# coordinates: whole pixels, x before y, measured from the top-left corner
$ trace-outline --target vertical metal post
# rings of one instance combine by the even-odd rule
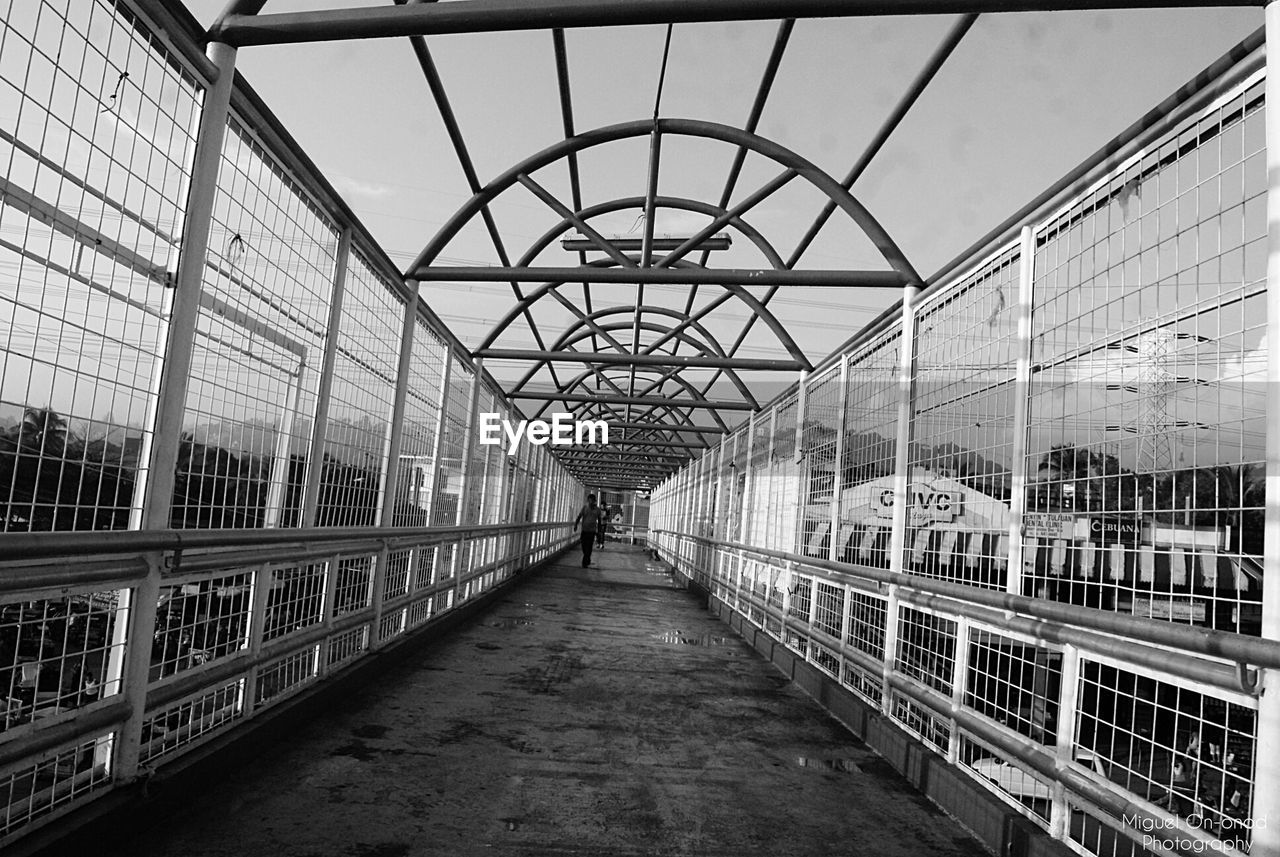
[[[384,464],[379,491],[380,505],[376,526],[391,526],[398,493],[397,486],[399,466],[399,457],[402,446],[403,420],[411,371],[412,350],[418,310],[418,281],[407,280],[408,293],[405,303],[398,357],[397,379],[384,440]]]
[[[959,616],[956,621],[956,650],[952,669],[951,694],[951,702],[957,709],[963,706],[964,702],[970,651],[969,635],[971,626],[969,620]],[[948,762],[953,765],[958,765],[960,752],[960,729],[954,720],[949,720]]]
[[[795,448],[794,462],[796,466],[796,506],[792,515],[791,541],[787,551],[803,555],[803,547],[802,542],[804,525],[805,496],[807,492],[807,474],[805,463],[808,451],[804,447],[804,425],[808,408],[807,395],[808,371],[802,370],[799,374],[797,385],[797,402]]]
[[[747,429],[747,445],[744,463],[741,523],[739,527],[737,541],[741,544],[750,545],[754,536],[751,530],[755,485],[754,470],[755,424],[759,415],[757,411],[746,421]],[[734,610],[741,603],[743,574],[747,564],[747,553],[743,548],[737,551],[736,571],[732,581],[732,602],[725,601]]]
[[[441,456],[444,449],[443,444],[448,419],[449,388],[453,355],[451,349],[445,348],[442,370],[437,429],[433,446],[432,469],[432,491],[429,507],[428,526],[437,526],[437,510],[442,493],[441,488],[441,478],[448,479],[448,473],[441,465]],[[441,565],[440,558],[444,546],[439,544],[432,547],[433,566],[430,575],[430,584],[436,584],[440,578]]]
[[[1266,157],[1268,181],[1267,202],[1268,237],[1267,244],[1267,340],[1270,344],[1267,355],[1266,410],[1267,414],[1264,573],[1261,635],[1267,639],[1280,639],[1280,394],[1276,393],[1280,380],[1280,3],[1270,1],[1265,8],[1266,70]],[[1267,669],[1263,677],[1263,690],[1259,701],[1255,780],[1252,792],[1253,806],[1252,857],[1277,857],[1280,853],[1280,678],[1280,670]]]
[[[316,527],[321,476],[323,471],[328,417],[345,292],[345,288],[352,240],[352,228],[346,225],[341,231],[337,248],[325,342],[307,462],[307,471],[300,527]]]
[[[242,700],[242,713],[245,718],[251,716],[257,704],[256,691],[258,681],[260,657],[265,637],[265,624],[270,595],[274,582],[274,572],[270,565],[264,564],[254,569],[247,646],[250,665],[245,678],[245,685]]]
[[[298,409],[302,385],[306,370],[306,358],[304,354],[300,359],[294,373],[290,376],[289,385],[280,419],[272,461],[271,476],[269,484],[263,525],[268,528],[279,527],[287,489],[290,466],[290,452],[294,420]]]
[[[508,457],[500,445],[498,449],[489,449],[489,455],[492,460],[486,470],[496,466],[497,472],[492,489],[493,496],[498,499],[492,502],[497,510],[493,520],[487,523],[510,523],[509,516],[504,514],[505,507],[509,502],[510,487],[507,485],[509,468]],[[492,573],[496,579],[501,568],[505,568],[509,556],[507,551],[508,535],[495,535],[487,538],[493,546],[492,554],[487,561],[498,564],[500,556],[502,565]],[[508,503],[502,503],[503,498],[507,498]]]
[[[344,560],[336,555],[323,559],[325,569],[324,586],[320,607],[320,625],[328,632],[332,630],[336,614],[338,584]],[[317,675],[322,677],[328,673],[329,666],[328,659],[329,649],[321,643],[317,666]],[[375,621],[370,630],[370,643],[377,637],[377,625]]]
[[[470,512],[471,487],[469,483],[472,457],[475,441],[479,397],[481,384],[483,360],[477,357],[473,362],[471,383],[468,398],[467,420],[463,438],[463,450],[461,466],[460,498],[457,525],[464,525],[472,523]]]
[[[828,559],[839,562],[841,554],[841,546],[839,542],[839,532],[843,513],[842,494],[843,467],[846,425],[848,366],[848,355],[842,355],[840,361],[837,427],[831,508],[831,538]]]
[[[779,522],[774,506],[779,480],[778,470],[781,463],[775,459],[774,452],[777,440],[777,425],[778,407],[770,409],[768,435],[769,439],[768,478],[766,484],[768,488],[768,495],[764,500],[769,509],[765,529],[765,536],[762,542],[763,546],[769,549],[780,550],[786,550],[785,546],[779,548],[777,534]]]
[[[846,669],[847,661],[845,657],[845,650],[849,643],[849,633],[852,620],[852,610],[854,589],[846,584],[842,584],[840,590],[842,597],[842,613],[840,621],[839,642],[838,652],[839,656],[840,672],[837,678],[843,684],[849,671]]]
[[[632,496],[630,528],[630,544],[634,545],[636,542],[636,514],[638,502],[638,492],[633,491]]]
[[[384,462],[380,490],[381,501],[376,525],[385,527],[394,525],[394,513],[399,495],[399,460],[402,447],[404,415],[412,366],[412,355],[418,311],[419,289],[417,280],[406,280],[407,287],[395,390],[384,446]],[[371,627],[370,649],[381,648],[383,608],[390,551],[388,545],[384,542],[376,558],[371,582],[372,590],[373,621]]]
[[[183,230],[182,243],[149,449],[139,524],[146,529],[168,529],[192,358],[193,344],[202,291],[207,248],[234,75],[235,49],[214,41],[206,51],[219,75],[206,92],[201,112]],[[127,642],[121,656],[113,656],[108,663],[106,680],[121,678],[121,693],[132,709],[129,716],[121,726],[112,761],[116,782],[127,782],[137,778],[147,688],[149,681],[151,648],[160,589],[161,561],[152,561],[147,578],[134,589],[121,592],[119,607],[128,612]],[[122,648],[112,646],[113,654]]]
[[[1010,466],[1011,474],[1010,520],[1008,534],[1008,561],[1006,589],[1010,594],[1021,595],[1024,558],[1024,521],[1027,493],[1027,461],[1031,384],[1032,335],[1035,236],[1033,227],[1027,224],[1021,231],[1018,296],[1017,341],[1015,380],[1014,420]]]
[[[467,520],[470,503],[471,456],[476,432],[478,405],[483,363],[482,358],[473,360],[471,384],[468,399],[466,425],[464,429],[462,458],[460,470],[459,503],[456,523],[461,526],[472,522]],[[458,603],[459,582],[462,575],[470,570],[470,561],[465,570],[462,566],[462,556],[466,538],[460,538],[456,545],[452,559],[453,569],[453,590],[450,607]]]
[[[758,417],[758,412],[751,415],[746,422],[747,428],[747,449],[745,458],[743,480],[742,513],[738,533],[738,541],[743,544],[752,544],[750,539],[754,537],[751,531],[751,525],[754,519],[751,513],[754,491],[754,470],[755,424]]]
[[[902,328],[898,372],[898,421],[895,452],[894,504],[890,546],[890,570],[899,573],[903,572],[905,543],[909,499],[908,495],[915,373],[915,300],[920,288],[912,286],[904,289],[901,313]],[[882,706],[884,713],[892,714],[892,690],[888,680],[896,661],[899,603],[897,585],[890,584],[887,593]]]
[[[1079,652],[1074,646],[1065,645],[1062,650],[1059,708],[1057,718],[1057,731],[1054,751],[1061,766],[1073,760],[1079,689],[1078,683],[1079,667]],[[1056,840],[1067,841],[1070,831],[1071,814],[1065,787],[1055,782],[1051,788],[1050,833]]]

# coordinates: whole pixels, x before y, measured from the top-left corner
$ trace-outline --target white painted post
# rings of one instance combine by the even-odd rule
[[[909,447],[911,443],[915,373],[915,312],[914,303],[920,288],[912,286],[904,289],[901,316],[902,330],[899,349],[898,406],[898,420],[895,453],[894,501],[890,546],[890,571],[901,573],[903,569],[908,506],[909,469],[910,465]],[[899,603],[897,586],[891,584],[888,588],[884,642],[884,669],[882,679],[882,709],[887,716],[892,714],[892,691],[889,680],[896,661]]]
[[[386,527],[392,525],[398,496],[399,460],[402,447],[404,414],[411,371],[413,344],[418,312],[418,281],[406,280],[407,292],[405,302],[395,391],[384,444],[383,464],[380,491],[380,503],[377,526]],[[375,561],[371,583],[371,600],[374,615],[370,633],[370,649],[381,648],[381,632],[387,568],[390,558],[390,551],[384,541]]]
[[[1079,691],[1079,652],[1073,645],[1064,645],[1062,651],[1060,687],[1060,701],[1057,720],[1055,753],[1061,766],[1072,761],[1076,730],[1076,719]],[[1070,834],[1071,813],[1065,787],[1060,783],[1055,783],[1051,789],[1050,832],[1053,837],[1066,842]]]
[[[219,75],[206,92],[200,118],[167,339],[148,453],[139,524],[145,529],[167,529],[170,525],[173,492],[192,361],[192,351],[202,291],[208,241],[234,76],[236,49],[215,41],[206,50]],[[161,578],[162,561],[150,561],[148,577],[134,589],[121,592],[118,606],[129,619],[117,624],[104,684],[120,679],[121,693],[132,710],[120,729],[113,760],[113,773],[117,783],[132,781],[138,776],[140,747]]]
[[[1031,387],[1031,362],[1035,236],[1032,226],[1023,226],[1021,234],[1018,295],[1017,346],[1015,372],[1014,422],[1010,461],[1011,479],[1010,521],[1007,537],[1009,546],[1006,591],[1017,596],[1021,594],[1024,557],[1024,518],[1027,494],[1027,469],[1028,433]]]
[[[1280,394],[1276,393],[1280,380],[1280,3],[1270,1],[1265,8],[1266,60],[1266,137],[1268,241],[1267,282],[1267,363],[1266,406],[1267,410],[1264,575],[1261,635],[1267,639],[1280,639]],[[1280,670],[1269,669],[1264,672],[1258,715],[1255,778],[1253,792],[1251,857],[1278,857],[1280,853]]]
[[[333,379],[335,370],[337,346],[342,315],[353,230],[348,226],[342,229],[337,248],[325,342],[308,454],[307,474],[304,492],[300,527],[312,527],[317,524],[318,503]]]
[[[849,356],[843,354],[840,359],[837,429],[831,507],[831,536],[828,559],[839,562],[841,554],[839,539],[840,526],[843,513],[842,492],[843,464],[845,442]]]
[[[268,528],[279,527],[287,489],[290,464],[290,452],[294,420],[298,409],[301,390],[306,370],[306,357],[302,356],[290,378],[284,406],[280,417],[273,454],[271,476],[267,495],[263,525]]]

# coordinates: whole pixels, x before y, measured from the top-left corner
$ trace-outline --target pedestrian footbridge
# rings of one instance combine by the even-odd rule
[[[0,838],[4,854],[553,855],[1222,854],[1280,857],[1280,122],[1266,104],[1280,76],[1280,3],[1106,2],[847,0],[460,0],[334,8],[269,0],[20,0],[0,12]],[[587,569],[574,557],[574,515],[591,492],[608,506],[611,541]],[[1058,160],[1087,137],[1078,166]],[[387,243],[414,229],[410,252]]]
[[[271,726],[270,736],[169,797],[165,783],[153,786],[159,809],[138,817],[138,826],[100,825],[84,847],[97,855],[122,855],[318,854],[699,855],[866,853],[976,857],[986,852],[959,825],[919,796],[894,768],[846,730],[731,630],[711,617],[665,566],[641,547],[610,543],[587,570],[568,555],[498,593],[467,622],[434,644],[380,656],[372,677],[340,681],[321,706],[324,714],[285,729]]]

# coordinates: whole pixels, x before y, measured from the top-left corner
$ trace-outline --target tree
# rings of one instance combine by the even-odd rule
[[[1031,481],[1035,483],[1029,492],[1033,507],[1056,507],[1100,511],[1132,511],[1137,509],[1137,500],[1144,486],[1142,477],[1122,467],[1116,456],[1066,444],[1054,445],[1043,457]]]

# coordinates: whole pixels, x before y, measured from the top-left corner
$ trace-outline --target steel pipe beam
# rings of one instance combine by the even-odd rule
[[[678,366],[686,368],[709,368],[772,371],[790,371],[807,368],[806,364],[790,359],[733,358],[704,355],[631,354],[612,352],[591,353],[568,350],[551,351],[489,348],[475,352],[474,357],[487,359],[554,361],[617,365]]]
[[[514,3],[503,0],[460,0],[456,2],[259,15],[229,14],[213,24],[209,39],[240,47],[256,45],[478,32],[792,18],[854,17],[890,15],[952,15],[961,13],[1223,6],[1242,4],[1225,0],[965,0],[751,0],[617,0],[606,4],[595,0],[526,0]]]
[[[559,448],[556,453],[566,463],[586,463],[591,464],[614,460],[612,456],[617,456],[620,464],[622,458],[648,459],[648,463],[659,465],[673,465],[679,467],[689,462],[689,455],[682,450],[668,450],[639,448],[631,449],[621,449],[622,444],[612,444],[593,448],[566,447]],[[642,443],[634,446],[644,446]]]
[[[894,131],[972,26],[977,21],[977,15],[968,14],[955,24],[912,83],[856,163],[842,181],[840,185],[848,191],[860,177]],[[835,203],[829,199],[795,248],[786,266],[791,269],[807,250],[817,235],[836,209]]]
[[[611,429],[636,430],[650,430],[658,432],[688,433],[701,434],[725,434],[727,430],[717,427],[685,425],[678,425],[643,422],[617,422],[609,421]]]
[[[688,462],[688,457],[671,457],[671,453],[665,453],[649,450],[626,450],[616,449],[612,445],[597,450],[572,448],[560,448],[556,454],[566,466],[582,464],[593,465],[603,463],[625,463],[629,466],[631,462],[623,462],[623,458],[644,460],[635,463],[666,467],[670,466],[679,467]]]
[[[612,469],[627,473],[658,472],[667,473],[679,469],[679,465],[654,462],[646,463],[628,462],[606,459],[595,461],[561,462],[567,467],[571,469],[592,471],[590,470]]]
[[[615,469],[585,470],[574,471],[574,475],[582,481],[590,483],[600,479],[625,480],[634,479],[643,479],[647,477],[651,479],[659,479],[663,478],[673,471],[669,470],[659,471],[645,471],[637,473],[631,468],[619,468]]]
[[[593,461],[584,459],[576,460],[561,458],[560,461],[563,466],[570,469],[586,469],[613,468],[629,474],[647,472],[673,472],[680,469],[684,462],[649,461],[630,459],[608,459],[600,461]]]
[[[885,288],[901,289],[908,281],[899,272],[888,270],[794,270],[758,269],[642,268],[564,267],[442,266],[420,265],[406,276],[425,282],[490,282],[585,283],[663,285],[704,285]]]
[[[551,401],[614,404],[631,404],[665,406],[676,408],[690,408],[714,410],[750,411],[755,409],[743,402],[689,399],[675,399],[659,396],[639,396],[633,397],[579,393],[539,393],[523,391],[512,395],[513,399],[526,399],[538,401]]]
[[[647,439],[626,438],[611,442],[609,446],[621,445],[625,446],[630,445],[647,446],[661,448],[675,448],[705,450],[708,448],[701,444],[681,441],[649,440]]]

